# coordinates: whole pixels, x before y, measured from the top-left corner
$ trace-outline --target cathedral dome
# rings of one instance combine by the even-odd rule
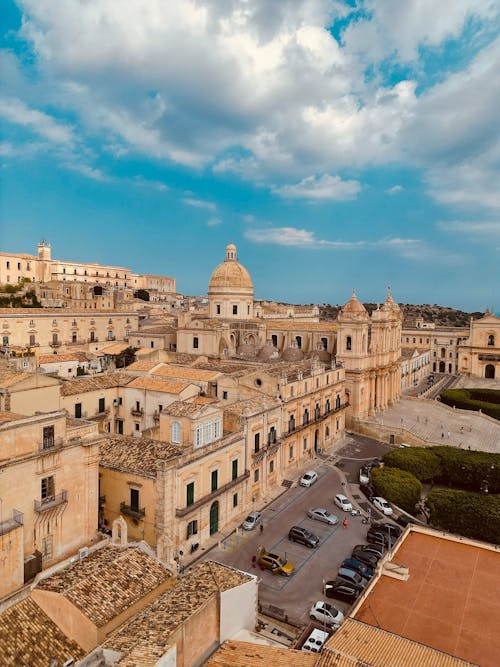
[[[354,292],[351,297],[347,303],[342,307],[341,312],[344,315],[348,314],[355,315],[367,315],[367,311],[361,302],[357,298]]]
[[[227,290],[232,288],[249,290],[253,291],[253,285],[249,273],[237,260],[237,255],[236,246],[229,244],[226,248],[226,259],[214,271],[209,282],[208,291],[217,291],[221,289]]]

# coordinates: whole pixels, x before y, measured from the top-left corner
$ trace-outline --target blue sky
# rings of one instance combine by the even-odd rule
[[[500,7],[498,0],[309,0],[185,0],[180,4],[155,0],[4,0],[2,6],[0,123],[1,137],[0,249],[33,254],[41,237],[52,243],[53,257],[124,265],[136,271],[176,276],[178,289],[186,294],[205,293],[212,270],[223,259],[225,245],[233,241],[254,282],[256,297],[302,303],[343,303],[354,289],[366,301],[382,301],[388,284],[399,302],[444,304],[474,310],[500,306]]]

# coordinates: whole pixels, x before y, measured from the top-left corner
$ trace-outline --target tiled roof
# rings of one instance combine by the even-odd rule
[[[215,379],[220,376],[220,373],[216,371],[211,371],[190,367],[176,366],[164,364],[154,369],[153,375],[157,376],[181,379],[204,381],[210,381]]]
[[[25,372],[13,371],[7,368],[0,368],[0,388],[6,388],[10,386],[28,378],[33,374]]]
[[[328,641],[317,663],[317,667],[356,667],[361,664],[373,667],[471,667],[471,663],[395,634],[353,619],[347,619]]]
[[[152,477],[156,477],[156,468],[158,460],[169,460],[178,456],[182,453],[182,449],[178,446],[155,440],[144,438],[121,436],[110,436],[100,443],[100,465],[109,468],[123,471],[127,471]]]
[[[153,361],[144,359],[146,360],[138,360],[126,367],[126,371],[149,371],[160,363],[157,361]]]
[[[51,660],[56,659],[61,665],[72,657],[76,662],[84,657],[85,653],[78,645],[63,634],[56,625],[31,598],[27,598],[10,607],[0,614],[0,662],[3,667],[47,667],[51,664]]]
[[[125,548],[107,546],[91,553],[84,559],[40,581],[37,588],[59,593],[69,600],[85,614],[97,627],[101,627],[117,616],[168,579],[170,575],[169,571],[156,560],[137,547]]]
[[[71,380],[66,380],[62,383],[61,390],[61,395],[66,396],[79,394],[126,385],[134,379],[133,376],[120,372],[101,375],[95,375],[91,377],[76,378]]]
[[[217,400],[211,397],[207,396],[198,396],[192,400],[194,404],[202,405],[209,404],[217,402]]]
[[[281,404],[279,400],[266,397],[262,394],[258,395],[256,391],[256,399],[250,398],[237,401],[228,405],[224,405],[224,411],[240,415],[258,413],[264,410],[269,410],[280,406]]]
[[[102,348],[98,351],[102,354],[111,355],[117,355],[121,353],[121,352],[129,347],[129,344],[124,342],[118,342],[111,345]]]
[[[195,567],[176,582],[174,586],[165,592],[156,600],[132,618],[126,625],[121,627],[104,645],[105,648],[121,652],[124,656],[116,663],[121,667],[151,667],[165,653],[172,632],[202,606],[210,597],[218,592],[230,589],[251,580],[251,576],[214,562],[205,562]],[[136,656],[141,656],[141,661],[137,663]]]
[[[177,394],[181,392],[189,386],[189,383],[181,382],[176,382],[165,380],[161,380],[148,377],[139,377],[132,380],[127,386],[140,389],[148,389],[154,391],[158,391],[173,394]]]
[[[209,658],[203,667],[267,667],[271,666],[276,667],[315,667],[318,657],[317,655],[297,650],[240,641],[228,640],[222,645],[220,649]]]
[[[60,354],[54,355],[55,354],[40,355],[38,358],[38,365],[49,363],[58,363],[68,361],[79,361],[83,362],[88,360],[85,354],[76,352],[71,353]]]
[[[197,403],[191,403],[184,401],[175,401],[167,406],[163,409],[163,413],[173,416],[177,417],[192,416],[199,414],[204,407]]]

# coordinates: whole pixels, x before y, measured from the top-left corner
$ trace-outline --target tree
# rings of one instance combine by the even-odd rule
[[[372,469],[371,474],[371,478],[372,484],[377,494],[400,507],[410,514],[414,513],[416,504],[420,501],[422,493],[422,484],[415,476],[406,471],[395,468],[386,467]]]
[[[384,455],[383,459],[386,466],[397,468],[410,472],[418,479],[423,482],[430,481],[437,479],[441,476],[441,461],[438,455],[434,452],[432,448],[410,447],[411,448],[398,449],[390,451]]]
[[[432,525],[464,536],[500,544],[500,495],[486,495],[457,490],[445,489],[433,489],[427,496],[426,505],[430,513],[430,521]]]
[[[115,365],[117,369],[126,367],[131,364],[136,360],[135,353],[138,348],[129,346],[121,352],[115,356]]]

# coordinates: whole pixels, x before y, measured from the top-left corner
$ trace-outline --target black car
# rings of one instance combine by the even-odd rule
[[[346,601],[346,602],[353,603],[358,597],[360,592],[358,589],[347,582],[340,579],[336,579],[334,580],[326,581],[324,587],[324,593],[327,598],[334,598]]]
[[[414,523],[414,518],[408,515],[403,514],[399,516],[398,516],[396,520],[398,524],[399,524],[404,527],[411,523]]]
[[[368,530],[366,538],[367,542],[380,547],[384,551],[391,543],[391,545],[395,542],[395,538],[393,538],[387,534],[373,527]]]
[[[351,569],[359,573],[363,577],[368,580],[372,577],[374,572],[372,568],[369,566],[354,558],[346,558],[342,563],[340,567],[346,567]]]
[[[299,526],[294,526],[289,530],[288,539],[292,541],[300,543],[308,547],[313,548],[318,546],[319,542],[319,538],[306,528]]]
[[[368,552],[363,549],[364,545],[359,545],[353,549],[351,557],[365,564],[373,569],[375,569],[380,558],[372,552]]]
[[[371,484],[360,484],[359,490],[360,488],[360,490],[363,494],[369,501],[375,494],[375,490]]]
[[[392,523],[380,521],[381,522],[375,521],[372,524],[372,528],[385,533],[389,535],[395,540],[402,534],[402,529],[398,526]]]
[[[370,543],[365,545],[364,544],[363,550],[368,553],[372,553],[374,555],[379,559],[383,557],[385,550],[385,549],[382,545]]]

